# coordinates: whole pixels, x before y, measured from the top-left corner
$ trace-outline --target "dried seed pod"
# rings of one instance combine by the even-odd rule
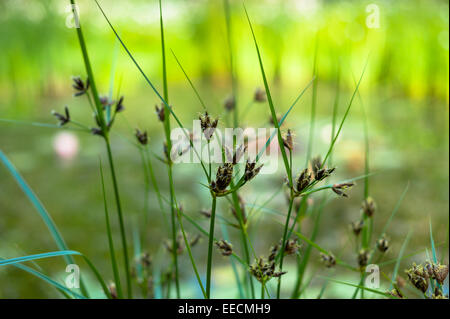
[[[89,82],[89,78],[86,79],[86,82],[83,81],[79,76],[72,77],[73,84],[72,85],[72,86],[75,90],[74,96],[77,97],[82,95],[86,93],[89,88],[90,84]]]
[[[224,102],[224,106],[227,111],[231,111],[234,110],[236,103],[235,97],[231,95],[229,97],[228,96]]]
[[[147,145],[148,143],[148,136],[146,131],[142,131],[142,132],[138,129],[136,129],[136,131],[135,135],[138,141],[141,145]]]
[[[405,297],[401,294],[401,292],[395,288],[393,289],[391,289],[393,290],[386,292],[390,295],[397,298],[402,299]]]
[[[200,115],[199,118],[201,126],[202,131],[207,141],[211,141],[210,140],[216,129],[218,124],[218,119],[212,120],[207,111],[205,111],[204,115]]]
[[[193,239],[191,239],[189,244],[190,244],[191,247],[193,247],[198,244],[199,240],[200,242],[201,237],[200,235],[196,235]]]
[[[272,245],[268,259],[269,262],[271,263],[275,261],[276,256],[278,253],[280,246],[281,245],[277,244],[273,246]]]
[[[159,121],[164,122],[165,118],[165,108],[163,103],[159,109],[158,105],[155,105],[155,109],[157,116],[159,120]]]
[[[52,111],[52,115],[56,117],[57,118],[59,122],[58,124],[59,126],[63,126],[68,123],[70,122],[70,115],[69,110],[67,106],[64,107],[64,112],[65,114],[63,115],[55,111]]]
[[[364,225],[364,221],[363,220],[359,220],[351,223],[351,227],[353,232],[356,236],[358,236],[362,230]]]
[[[254,102],[261,103],[266,101],[266,92],[262,89],[258,87],[257,89],[256,87],[254,94],[254,99],[253,97]]]
[[[313,175],[314,178],[316,179],[318,171],[322,168],[322,161],[320,156],[315,156],[317,157],[312,158],[310,162],[311,168]]]
[[[376,208],[376,205],[372,197],[368,197],[363,201],[361,209],[364,214],[369,217],[372,217],[375,212]]]
[[[106,109],[106,107],[112,105],[113,103],[113,101],[107,96],[100,96],[99,99],[103,109]]]
[[[445,280],[448,275],[448,265],[439,265],[441,264],[437,265],[436,266],[433,270],[435,280],[437,280],[439,284],[443,285],[443,284]]]
[[[429,283],[428,278],[429,277],[423,276],[423,269],[421,269],[414,264],[413,263],[413,267],[411,269],[404,271],[406,272],[411,283],[418,289],[424,293],[428,290]]]
[[[225,256],[229,256],[233,253],[232,249],[232,245],[226,241],[224,240],[219,240],[221,241],[216,241],[215,244],[221,252],[222,255]]]
[[[336,260],[333,254],[328,254],[320,253],[321,259],[324,263],[327,268],[330,268],[336,265]]]
[[[220,193],[224,192],[231,182],[233,173],[233,165],[230,163],[226,163],[219,167],[216,176],[216,180],[212,182],[211,183],[211,188],[214,192],[219,193]]]
[[[116,287],[115,283],[111,282],[108,286],[108,289],[112,299],[118,299],[118,296]]]
[[[284,255],[297,255],[299,252],[300,246],[297,239],[290,239],[286,241],[284,252]]]
[[[211,217],[211,210],[201,210],[200,213],[201,214],[206,217],[209,218]]]
[[[251,162],[248,160],[247,159],[244,176],[244,180],[247,182],[254,178],[260,171],[263,166],[264,165],[261,165],[257,167],[255,162]]]
[[[121,96],[117,102],[115,107],[115,111],[116,113],[120,113],[120,112],[124,111],[125,108],[123,104],[124,98],[124,96]]]
[[[311,174],[308,169],[304,169],[300,174],[296,181],[296,191],[297,193],[301,193],[311,182]]]
[[[150,254],[147,252],[146,252],[142,254],[140,258],[140,262],[145,268],[149,268],[151,266],[152,262],[152,260]]]
[[[363,249],[361,249],[358,254],[358,263],[360,267],[365,267],[367,265],[369,257],[369,252],[367,250]]]
[[[292,134],[290,129],[288,129],[285,137],[283,137],[283,143],[285,147],[289,149],[289,151],[293,152],[293,139]]]
[[[104,136],[104,134],[102,130],[103,129],[101,129],[97,127],[93,127],[95,128],[91,128],[91,132],[93,135]]]
[[[389,247],[389,243],[387,239],[383,237],[384,238],[380,238],[377,242],[377,247],[379,251],[383,252],[383,253],[387,251]]]
[[[344,194],[344,190],[351,188],[353,185],[354,187],[354,183],[350,182],[348,183],[334,184],[332,188],[333,192],[334,192],[338,195],[344,197],[348,197],[348,196],[345,192]]]

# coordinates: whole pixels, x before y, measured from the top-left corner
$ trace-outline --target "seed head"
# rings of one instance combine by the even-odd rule
[[[149,268],[151,266],[152,262],[152,260],[150,254],[147,252],[146,252],[142,254],[140,258],[140,262],[145,268]]]
[[[215,244],[221,252],[222,255],[225,256],[229,256],[233,253],[232,249],[232,245],[226,241],[224,240],[219,240],[221,241],[216,241]]]
[[[157,116],[159,120],[159,121],[164,122],[165,118],[165,111],[164,104],[161,104],[161,106],[159,109],[158,105],[155,105],[155,109]]]
[[[361,209],[364,214],[369,217],[372,217],[376,209],[376,205],[372,197],[368,197],[363,201]]]
[[[377,242],[377,247],[379,251],[383,252],[383,253],[387,251],[389,247],[389,243],[388,240],[384,237],[382,238],[380,238]]]
[[[428,290],[429,282],[428,278],[428,274],[425,273],[422,265],[417,266],[414,262],[413,267],[405,271],[411,283],[418,289],[424,293]]]
[[[200,213],[201,214],[206,217],[209,218],[211,217],[211,210],[201,210]]]
[[[201,238],[201,236],[200,235],[196,235],[195,237],[190,240],[190,246],[193,247],[198,244]]]
[[[124,96],[121,96],[117,102],[115,107],[115,111],[116,113],[120,113],[120,112],[124,111],[125,108],[123,104]]]
[[[201,126],[202,131],[207,141],[211,141],[210,140],[216,129],[218,124],[218,119],[212,120],[207,111],[205,111],[204,115],[200,115],[199,118]]]
[[[90,84],[89,82],[89,78],[86,79],[86,82],[83,81],[79,76],[72,77],[73,84],[72,85],[72,86],[75,90],[74,96],[77,97],[82,95],[86,93],[89,88]]]
[[[52,110],[52,115],[56,117],[59,121],[58,125],[60,126],[64,126],[66,124],[70,122],[70,115],[69,110],[67,106],[64,107],[64,112],[65,114],[63,115],[57,112],[53,111]]]
[[[364,222],[363,220],[359,220],[357,221],[353,221],[351,225],[353,233],[357,236],[358,236],[363,228],[364,224]]]
[[[115,283],[114,284],[113,282],[108,285],[108,289],[112,298],[113,299],[117,299],[118,297],[117,291]]]
[[[147,145],[148,143],[148,136],[146,131],[142,131],[142,132],[138,129],[136,129],[136,131],[135,135],[138,141],[141,145]]]
[[[288,130],[285,137],[283,139],[283,143],[285,147],[289,149],[289,151],[293,152],[293,139],[290,128]]]
[[[284,252],[284,255],[295,255],[299,254],[300,244],[298,244],[298,240],[296,239],[290,239],[286,241]]]
[[[228,96],[224,102],[224,106],[227,111],[231,111],[235,108],[236,102],[236,101],[234,96],[230,95],[229,98]]]
[[[311,182],[311,174],[309,170],[308,169],[304,169],[296,180],[296,191],[297,193],[301,193]]]
[[[222,193],[224,192],[231,182],[233,173],[233,167],[232,163],[225,163],[217,169],[216,180],[211,182],[211,189],[216,193]]]
[[[336,265],[336,260],[333,254],[327,254],[321,253],[320,255],[323,263],[324,263],[327,268],[330,268]]]
[[[344,194],[344,190],[351,188],[353,185],[354,187],[354,183],[350,182],[348,183],[334,184],[332,188],[333,192],[334,192],[338,195],[344,197],[348,197],[348,196],[345,192]]]
[[[254,96],[254,102],[261,103],[266,101],[266,92],[262,89],[258,87],[258,88],[255,89]]]
[[[358,257],[358,263],[360,267],[363,267],[367,265],[369,257],[369,252],[367,250],[363,249],[362,248],[359,252]]]
[[[251,162],[248,160],[247,160],[245,168],[244,179],[247,182],[254,178],[260,171],[263,166],[263,165],[256,167],[256,163],[255,162]]]

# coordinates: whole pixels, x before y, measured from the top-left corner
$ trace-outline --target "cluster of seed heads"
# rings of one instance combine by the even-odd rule
[[[431,298],[448,298],[448,296],[444,296],[442,289],[442,285],[444,284],[444,281],[448,275],[448,265],[442,265],[438,263],[432,263],[428,261],[423,264],[417,265],[414,263],[412,267],[405,271],[407,275],[410,282],[418,289],[425,294],[427,292],[430,280],[434,280],[439,284],[435,286],[436,290],[432,293]]]
[[[249,270],[252,275],[260,282],[264,284],[271,279],[275,277],[280,277],[287,272],[281,271],[275,272],[276,262],[276,257],[278,253],[280,247],[279,243],[271,248],[269,256],[266,261],[261,257],[256,259],[254,264],[250,266]]]
[[[335,168],[326,168],[322,162],[319,156],[312,159],[310,164],[311,168],[305,168],[294,181],[293,189],[295,196],[299,196],[314,184],[319,182],[325,179],[331,175],[335,170]],[[345,189],[353,186],[353,183],[342,183],[333,185],[332,190],[339,195],[344,196],[348,196],[342,191]],[[293,147],[290,139],[286,137],[284,143],[289,147]],[[290,134],[287,135],[290,136]]]
[[[115,104],[113,115],[106,121],[106,125],[105,129],[108,131],[110,130],[115,120],[117,114],[121,112],[125,109],[123,101],[125,97],[121,96],[118,101],[111,100],[107,97],[99,97],[100,102],[103,108],[110,107]],[[86,81],[84,81],[78,76],[72,78],[72,86],[75,90],[74,96],[79,97],[86,94],[87,96],[90,85],[88,77]],[[64,109],[64,114],[59,113],[55,111],[52,111],[52,115],[56,117],[59,122],[59,126],[63,126],[71,122],[69,109],[66,105]],[[97,127],[91,128],[91,134],[103,136],[106,135],[102,128],[101,122],[99,116],[102,116],[99,114],[94,114],[94,118],[97,125]]]

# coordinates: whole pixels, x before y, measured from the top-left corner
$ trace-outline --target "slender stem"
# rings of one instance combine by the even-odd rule
[[[173,178],[172,163],[170,157],[170,152],[172,148],[172,145],[170,137],[170,119],[169,98],[167,78],[166,58],[165,51],[165,46],[164,29],[161,0],[159,0],[160,20],[161,45],[162,59],[163,90],[164,100],[164,108],[165,118],[164,123],[165,133],[168,155],[167,162],[168,160],[168,169],[170,193],[171,212],[172,232],[172,245],[173,249],[172,255],[173,261],[175,268],[175,281],[177,298],[180,298],[179,276],[178,261],[178,257],[176,251],[176,223],[175,216],[176,218],[174,195],[174,187]]]
[[[126,235],[123,217],[118,186],[117,180],[115,172],[113,158],[110,143],[108,137],[105,137],[105,142],[107,150],[108,159],[110,167],[112,178],[113,186],[115,197],[118,215],[120,231],[121,236],[122,246],[124,257],[124,262],[126,275],[127,285],[127,290],[128,298],[132,298],[132,290],[131,283],[129,262]]]
[[[100,170],[102,186],[102,190],[104,202],[105,212],[105,220],[107,229],[108,241],[110,251],[110,255],[113,270],[114,278],[117,290],[118,296],[122,300],[123,296],[119,273],[115,253],[114,242],[113,242],[111,229],[110,224],[109,215],[106,198],[106,195],[104,183],[103,169],[100,161]]]
[[[261,283],[261,299],[265,299],[265,284],[263,283]]]
[[[210,300],[211,279],[212,257],[212,252],[214,237],[215,216],[216,214],[216,197],[213,193],[212,198],[212,204],[210,222],[210,229],[209,233],[208,250],[207,271],[206,292],[206,298]]]
[[[286,222],[285,222],[283,235],[282,244],[280,251],[280,270],[281,272],[283,268],[284,252],[286,244],[287,235],[289,222],[292,210],[294,199],[294,195],[291,189],[289,206],[288,213],[286,218]],[[280,297],[281,283],[281,279],[282,275],[278,278],[277,295],[277,299],[281,298]]]

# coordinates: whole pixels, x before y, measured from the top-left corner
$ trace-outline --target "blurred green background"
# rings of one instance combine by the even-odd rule
[[[335,99],[338,72],[340,76],[338,119],[342,116],[366,60],[369,64],[361,86],[361,97],[356,99],[335,150],[336,180],[362,175],[364,171],[363,105],[367,113],[370,141],[371,192],[378,205],[375,221],[375,234],[379,233],[407,184],[411,186],[388,235],[392,246],[385,260],[395,258],[408,231],[414,232],[406,252],[411,253],[429,247],[428,222],[431,217],[437,244],[444,243],[448,237],[449,143],[449,64],[448,1],[387,1],[246,0],[246,4],[258,38],[277,110],[282,114],[311,79],[316,43],[318,90],[314,153],[324,155],[329,144],[333,103]],[[75,132],[80,151],[69,161],[56,154],[54,143],[59,130],[23,124],[31,122],[55,123],[50,110],[62,111],[64,105],[70,105],[72,117],[93,127],[91,112],[84,98],[72,98],[71,75],[86,76],[75,30],[66,26],[68,0],[2,0],[0,6],[0,147],[10,158],[43,202],[61,230],[70,248],[88,254],[107,279],[111,278],[98,167],[99,156],[105,162],[103,145],[100,138]],[[171,259],[161,244],[171,236],[165,230],[154,192],[146,197],[141,159],[138,150],[128,142],[137,127],[148,130],[152,151],[161,156],[163,132],[153,110],[158,100],[119,45],[93,0],[79,0],[80,16],[99,90],[105,94],[124,94],[126,111],[118,117],[113,142],[129,236],[139,229],[143,248],[152,254],[156,268],[166,269]],[[189,127],[202,108],[169,50],[173,50],[198,88],[211,113],[226,120],[223,102],[232,92],[223,0],[164,0],[163,5],[165,20],[170,101],[182,122]],[[11,257],[56,250],[55,244],[37,213],[4,167],[0,165],[0,257]],[[120,34],[156,87],[162,90],[158,1],[154,0],[102,1],[102,5]],[[350,193],[350,199],[332,198],[325,207],[317,242],[351,263],[357,264],[347,225],[358,218],[364,188],[361,181]],[[263,86],[254,46],[241,1],[230,0],[233,50],[238,84],[238,108],[243,109],[252,101],[254,88]],[[206,228],[208,223],[198,212],[210,205],[209,195],[201,185],[199,165],[174,166],[177,197],[186,212]],[[59,297],[57,291],[18,269],[2,267],[0,271],[0,298]],[[257,254],[266,255],[271,247],[283,234],[273,210],[286,214],[287,204],[281,192],[259,215],[250,229]],[[296,132],[295,166],[299,172],[303,167],[309,128],[311,93],[310,89],[290,114],[284,126]],[[281,186],[284,168],[280,168],[279,174],[260,176],[242,191],[247,204],[260,205]],[[213,297],[237,297],[237,291],[228,259],[217,254],[215,258]],[[267,127],[270,113],[267,104],[254,104],[246,117],[240,119],[242,126]],[[183,297],[200,297],[187,255],[182,255]],[[64,261],[52,259],[38,263],[46,273],[64,280]],[[330,283],[324,297],[347,298],[353,290]],[[153,159],[160,188],[168,194],[166,166]],[[366,22],[370,3],[379,7],[379,28],[369,28]],[[204,274],[207,240],[203,239],[193,252]],[[314,264],[308,268],[307,274],[331,275],[319,262],[319,255],[313,251]],[[324,281],[316,277],[304,297],[315,298]],[[333,276],[357,282],[358,275],[337,268]],[[151,228],[144,228],[144,199],[149,199]],[[232,219],[227,201],[219,201],[219,214]],[[422,262],[428,257],[422,253],[404,261],[402,270],[413,261]],[[295,279],[294,258],[288,259],[288,278]],[[238,233],[229,228],[230,235],[239,252]],[[311,221],[306,220],[304,230],[309,235]],[[393,264],[381,269],[390,274]],[[188,226],[188,230],[194,237],[196,230]],[[442,245],[440,254],[448,255]]]

